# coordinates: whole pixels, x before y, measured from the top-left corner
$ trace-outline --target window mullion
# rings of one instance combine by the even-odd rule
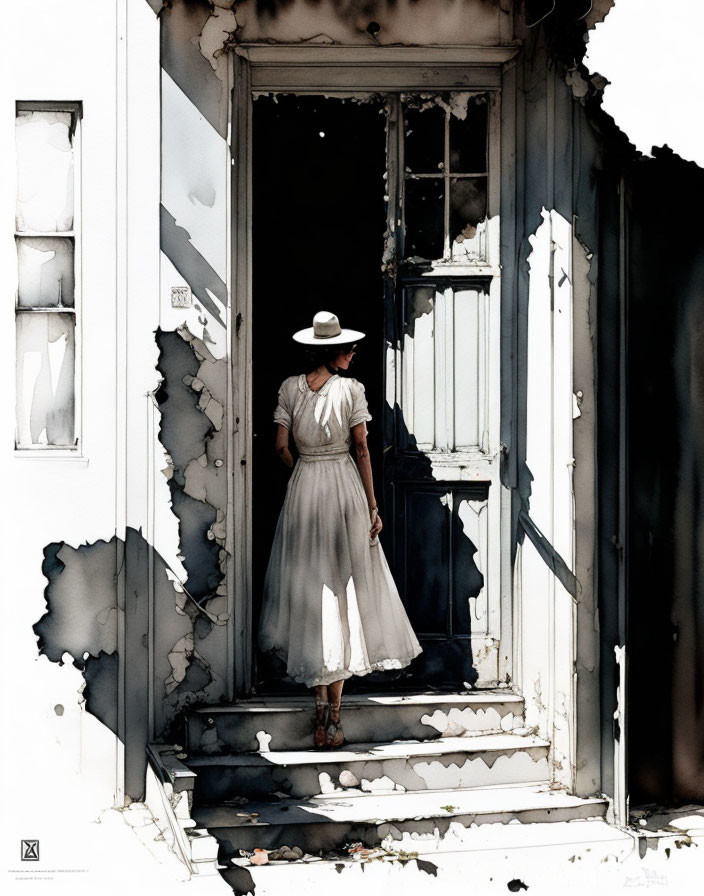
[[[405,212],[405,192],[404,161],[403,144],[404,124],[402,106],[399,95],[395,93],[389,95],[387,100],[388,106],[387,172],[387,189],[389,198],[388,215],[389,234],[393,241],[396,261],[404,256]]]
[[[445,113],[444,146],[443,175],[444,193],[444,237],[443,258],[447,260],[451,258],[450,247],[450,183],[449,179],[450,169],[450,140],[449,127],[450,111],[446,108]]]

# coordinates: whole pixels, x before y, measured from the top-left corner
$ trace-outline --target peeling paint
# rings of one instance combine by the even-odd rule
[[[319,794],[328,795],[347,790],[338,777],[342,769],[341,764],[360,781],[359,794],[383,794],[485,787],[548,780],[549,770],[546,744],[529,742],[519,747],[508,745],[501,749],[477,749],[468,754],[464,745],[454,745],[429,757],[419,748],[411,747],[407,756],[387,758],[380,750],[370,755],[361,752],[353,753],[336,766],[322,756],[319,762],[301,763],[291,757],[290,764],[281,762],[281,756],[273,753],[252,754],[215,761],[195,756],[189,759],[189,765],[197,774],[195,797],[202,804],[217,804],[232,792],[248,798],[262,797],[279,790],[297,799]]]
[[[76,666],[81,668],[86,654],[95,657],[102,653],[112,654],[117,648],[117,610],[114,579],[116,572],[116,546],[114,540],[73,548],[61,542],[45,547],[42,570],[49,582],[45,594],[48,611],[33,628],[38,638],[40,652],[51,661],[62,665],[65,652],[70,654]]]
[[[226,434],[224,430],[224,407],[227,385],[227,361],[214,357],[204,342],[183,326],[175,333],[157,332],[160,354],[157,367],[163,378],[156,396],[161,412],[160,439],[171,460],[168,477],[172,498],[172,508],[179,520],[181,547],[188,578],[184,586],[199,604],[207,604],[208,619],[222,626],[228,619],[225,581],[227,558],[225,547],[226,533],[227,486],[223,461],[226,456]]]
[[[502,717],[496,707],[486,710],[469,708],[461,709],[451,708],[448,713],[437,709],[432,715],[422,715],[421,722],[436,729],[441,737],[472,735],[477,735],[500,729],[506,731],[510,731],[516,723],[511,712],[506,712]]]
[[[226,52],[229,43],[233,40],[238,27],[234,0],[217,2],[214,0],[215,9],[206,21],[198,38],[198,46],[202,55],[206,58],[221,81],[227,82],[229,61]]]
[[[132,799],[142,799],[146,766],[148,679],[147,647],[150,589],[147,573],[147,555],[152,554],[154,567],[153,592],[155,617],[161,623],[155,637],[165,652],[156,656],[154,688],[156,702],[157,735],[166,736],[180,709],[198,699],[221,696],[223,684],[215,679],[203,657],[194,649],[194,630],[202,613],[191,599],[183,612],[182,597],[174,588],[173,574],[137,531],[129,528],[124,542],[116,538],[74,548],[60,541],[45,547],[43,571],[48,581],[45,591],[47,611],[34,626],[40,654],[61,665],[68,655],[85,679],[83,693],[86,709],[122,740],[131,742],[127,758],[126,789]],[[126,686],[129,697],[124,730],[117,714],[118,670],[118,625],[124,626]],[[118,571],[126,577],[126,607],[119,608],[117,586]],[[179,631],[178,639],[167,649],[168,639]]]

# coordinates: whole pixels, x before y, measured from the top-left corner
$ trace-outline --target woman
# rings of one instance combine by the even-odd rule
[[[383,527],[375,499],[365,423],[370,420],[363,387],[356,379],[340,377],[339,371],[347,371],[363,333],[341,328],[337,316],[321,311],[313,319],[313,327],[294,333],[294,340],[315,350],[311,372],[287,378],[280,388],[274,420],[277,425],[276,451],[286,465],[293,468],[294,460],[289,448],[289,434],[293,434],[299,457],[290,480],[276,530],[265,581],[259,639],[261,650],[274,652],[286,662],[288,676],[315,689],[315,747],[340,747],[345,742],[339,714],[344,679],[380,669],[400,669],[422,652],[403,607],[377,536]],[[357,467],[349,452],[351,440],[355,446]]]

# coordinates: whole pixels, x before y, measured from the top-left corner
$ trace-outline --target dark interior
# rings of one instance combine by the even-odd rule
[[[279,386],[287,376],[306,372],[304,354],[291,337],[296,330],[310,326],[316,310],[336,312],[342,325],[366,332],[348,373],[365,384],[372,418],[368,433],[378,499],[381,503],[381,429],[384,363],[382,249],[386,221],[385,202],[385,117],[380,103],[318,96],[280,95],[255,98],[253,116],[253,546],[253,600],[254,628],[257,632],[265,571],[289,473],[274,452],[274,429],[272,418]],[[304,689],[287,680],[282,663],[259,653],[255,646],[255,679],[259,691]]]

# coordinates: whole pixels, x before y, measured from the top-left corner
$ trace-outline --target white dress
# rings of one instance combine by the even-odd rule
[[[291,475],[276,530],[264,584],[264,595],[259,633],[260,649],[274,653],[286,662],[288,676],[310,687],[373,671],[405,668],[422,650],[406,615],[380,543],[370,544],[370,521],[367,501],[359,471],[350,454],[350,428],[370,419],[363,386],[355,379],[332,376],[317,393],[310,389],[304,374],[284,380],[273,420],[291,430],[300,456]]]

